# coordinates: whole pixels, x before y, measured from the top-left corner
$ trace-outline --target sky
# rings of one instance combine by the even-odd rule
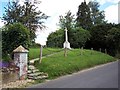
[[[36,41],[36,43],[41,43],[39,44],[45,45],[47,40],[48,35],[52,32],[54,32],[59,28],[58,25],[59,20],[59,16],[62,15],[64,16],[67,11],[68,13],[69,9],[72,13],[72,14],[76,15],[78,8],[78,6],[85,0],[40,0],[41,2],[40,4],[36,4],[37,8],[47,15],[50,16],[45,22],[45,24],[47,27],[46,29],[42,31],[40,29],[39,32],[36,32],[37,36]],[[105,18],[108,22],[115,23],[117,24],[118,22],[118,3],[120,0],[95,0],[98,1],[100,4],[100,11],[103,10],[105,11]],[[4,12],[4,7],[8,4],[6,3],[10,0],[0,0],[0,16],[2,16]],[[4,24],[0,19],[0,26],[1,28]],[[19,0],[21,4],[25,0]],[[86,0],[87,4],[90,0]],[[29,0],[32,1],[34,0]]]

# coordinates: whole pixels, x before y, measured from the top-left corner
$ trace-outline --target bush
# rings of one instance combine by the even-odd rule
[[[84,47],[86,42],[90,39],[91,36],[89,31],[84,29],[80,27],[76,27],[72,32],[71,30],[71,36],[69,36],[70,41],[72,49],[73,48],[77,48]]]
[[[26,48],[28,48],[29,44],[29,40],[30,42],[29,37],[29,31],[25,26],[20,23],[13,23],[15,24],[10,24],[6,26],[4,26],[6,27],[2,29],[2,55],[4,56],[8,54],[10,54],[11,55],[13,50],[19,46],[20,45],[21,45]]]
[[[74,28],[70,30],[68,30],[68,41],[69,41],[72,48],[77,48],[85,46],[86,40],[87,42],[90,38],[91,37],[90,32],[80,27],[75,27],[77,28]],[[48,47],[57,47],[62,48],[63,46],[64,41],[65,43],[65,34],[64,30],[61,29],[57,31],[52,33],[48,36],[48,40],[47,43]]]

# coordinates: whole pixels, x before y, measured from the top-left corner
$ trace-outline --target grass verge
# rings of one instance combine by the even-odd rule
[[[84,50],[82,51],[83,53],[81,56],[81,51],[78,49],[72,49],[74,50],[69,50],[67,56],[68,57],[64,57],[64,53],[63,51],[51,56],[47,57],[48,58],[43,58],[42,63],[40,64],[36,62],[35,64],[38,69],[42,72],[44,72],[48,73],[49,77],[49,79],[57,78],[57,77],[68,74],[72,74],[71,73],[79,71],[83,69],[92,67],[96,65],[103,64],[109,62],[111,62],[117,60],[113,57],[103,53],[95,51],[88,50]]]

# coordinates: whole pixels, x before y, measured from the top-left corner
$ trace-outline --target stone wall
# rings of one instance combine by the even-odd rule
[[[19,68],[15,66],[12,66],[8,67],[3,67],[2,70],[2,84],[4,84],[15,81],[19,79],[18,74]]]

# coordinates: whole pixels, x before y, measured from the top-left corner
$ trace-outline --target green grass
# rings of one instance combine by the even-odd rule
[[[40,48],[30,48],[29,51],[29,60],[37,58],[39,58],[40,54]],[[42,52],[43,56],[44,56],[57,52],[61,51],[63,49],[55,48],[43,48],[43,54]]]
[[[49,79],[52,79],[63,75],[70,74],[74,72],[80,71],[81,70],[87,68],[93,67],[93,66],[105,63],[114,61],[116,60],[115,58],[103,53],[97,52],[98,51],[83,50],[83,54],[81,56],[80,51],[79,49],[76,49],[68,51],[68,56],[66,57],[64,57],[64,52],[60,52],[54,55],[42,59],[42,63],[40,64],[39,64],[36,62],[35,64],[36,66],[40,71],[48,73],[49,77]],[[92,51],[92,55],[91,53]]]

